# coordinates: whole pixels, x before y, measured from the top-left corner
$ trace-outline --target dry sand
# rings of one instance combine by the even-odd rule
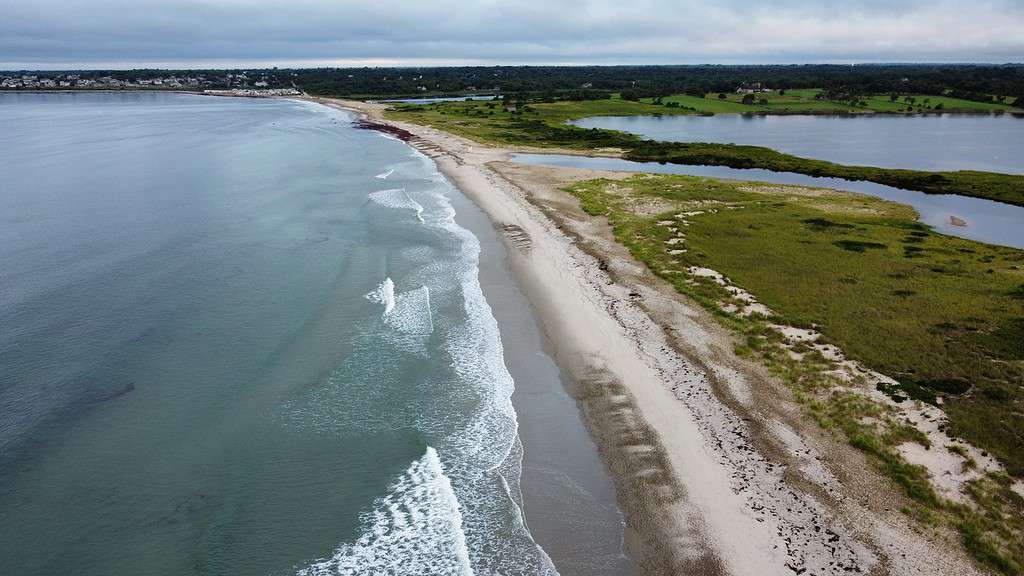
[[[521,165],[509,162],[509,151],[480,145],[432,128],[382,120],[380,104],[312,99],[362,114],[365,119],[380,123],[435,160],[440,170],[483,209],[506,236],[510,249],[510,265],[540,317],[541,322],[616,483],[619,503],[627,517],[630,551],[643,574],[740,574],[744,575],[845,574],[979,574],[946,532],[919,533],[898,510],[904,501],[888,482],[870,470],[862,455],[841,440],[806,422],[788,390],[760,367],[734,356],[731,337],[705,312],[650,273],[613,240],[607,224],[584,214],[571,196],[561,190],[568,182],[596,177],[623,178],[625,174]]]

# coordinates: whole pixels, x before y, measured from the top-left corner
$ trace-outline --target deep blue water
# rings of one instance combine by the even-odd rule
[[[493,230],[427,159],[398,141],[355,128],[345,113],[303,102],[125,92],[125,94],[0,94],[0,511],[0,572],[6,575],[273,574],[532,574],[561,572],[616,574],[629,567],[621,552],[621,515],[609,501],[611,488],[567,395],[517,292],[502,300],[497,315],[521,318],[514,341],[504,343],[480,280],[480,257],[502,258]],[[572,455],[563,467],[529,434],[537,453],[524,459],[510,371],[532,377],[525,389],[565,414],[553,448]],[[540,546],[523,523],[523,502],[546,502],[552,509],[537,516]],[[528,492],[519,490],[524,461]]]

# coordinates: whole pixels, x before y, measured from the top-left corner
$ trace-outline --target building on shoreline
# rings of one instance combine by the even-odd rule
[[[152,89],[200,91],[221,89],[264,90],[277,90],[292,86],[290,82],[278,79],[273,72],[228,73],[221,71],[171,74],[166,71],[110,71],[82,72],[0,72],[0,90],[94,89],[99,90]]]

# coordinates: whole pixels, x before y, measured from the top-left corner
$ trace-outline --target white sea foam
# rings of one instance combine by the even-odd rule
[[[367,299],[383,304],[385,308],[384,315],[386,316],[394,310],[395,306],[395,299],[394,284],[391,278],[386,278],[375,290],[365,295]]]
[[[378,204],[388,208],[413,210],[416,214],[417,218],[421,223],[424,222],[423,215],[423,206],[411,198],[404,188],[397,188],[378,191],[369,194],[369,199]]]
[[[315,397],[313,404],[340,404],[339,417],[355,419],[364,428],[412,426],[437,449],[450,492],[458,514],[462,550],[455,552],[451,527],[440,515],[432,516],[433,527],[414,523],[412,519],[429,517],[422,506],[409,507],[391,494],[419,494],[403,478],[364,521],[364,533],[357,542],[340,546],[334,556],[306,569],[304,576],[327,574],[480,574],[510,576],[558,576],[550,559],[531,537],[523,519],[520,486],[522,448],[518,435],[516,415],[511,400],[515,385],[506,367],[498,325],[478,283],[480,243],[472,233],[458,225],[448,195],[453,188],[442,176],[433,174],[433,163],[426,157],[414,151],[434,189],[415,192],[416,201],[402,188],[371,193],[370,200],[383,207],[416,210],[422,226],[424,251],[414,247],[390,253],[401,273],[398,284],[421,287],[399,293],[392,278],[386,278],[367,298],[381,304],[384,332],[374,335],[370,348],[355,351],[361,366],[373,366],[372,372],[351,374],[330,382],[329,391]],[[395,406],[378,415],[388,387],[399,383],[388,379],[400,377],[411,397],[431,399],[409,405],[415,413]],[[391,372],[411,362],[408,352],[431,355],[421,381],[409,380],[408,373]],[[428,348],[434,341],[442,348]],[[409,342],[423,344],[411,349]],[[424,564],[427,555],[434,564]],[[434,317],[431,308],[441,313]]]
[[[443,344],[457,378],[457,389],[448,392],[455,400],[476,400],[477,410],[446,431],[438,445],[450,459],[446,459],[463,512],[463,523],[474,571],[479,574],[530,575],[558,575],[550,559],[533,540],[522,518],[520,488],[521,446],[518,435],[516,414],[511,399],[514,389],[514,382],[505,365],[499,328],[479,283],[480,242],[471,232],[456,223],[454,209],[443,191],[452,189],[444,177],[438,177],[438,191],[430,200],[437,208],[431,210],[428,226],[440,228],[460,241],[461,253],[455,264],[449,264],[443,278],[455,277],[441,284],[460,297],[464,320],[449,327]],[[426,156],[420,158],[426,168],[434,166]]]
[[[365,296],[369,300],[377,302],[383,305],[382,319],[387,326],[398,332],[390,339],[407,350],[422,352],[425,341],[434,330],[430,299],[430,290],[426,285],[396,295],[394,283],[389,276],[376,289]]]
[[[375,131],[376,134],[386,139],[400,142],[404,142],[401,139],[388,133],[380,131]]]
[[[436,451],[429,446],[424,456],[414,462],[396,482],[389,487],[387,495],[376,500],[372,512],[363,515],[364,531],[356,542],[340,546],[330,558],[322,559],[299,571],[299,576],[357,575],[402,576],[416,574],[446,576],[468,576],[473,574],[462,526],[462,517],[458,501]]]
[[[385,318],[387,324],[406,334],[429,335],[433,330],[433,322],[430,301],[430,290],[426,285],[397,295],[394,308]]]
[[[390,168],[384,172],[375,176],[376,178],[384,180],[394,173],[394,169]]]

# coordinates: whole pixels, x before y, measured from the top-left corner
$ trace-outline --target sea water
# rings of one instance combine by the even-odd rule
[[[481,241],[458,222],[454,205],[466,202],[425,157],[398,140],[356,128],[346,113],[306,102],[135,93],[127,94],[6,94],[0,96],[0,561],[4,574],[557,574],[556,560],[571,572],[586,555],[589,573],[623,573],[629,566],[621,551],[621,514],[611,505],[608,478],[593,478],[597,452],[583,440],[568,448],[575,469],[546,469],[569,480],[557,485],[534,480],[548,494],[587,486],[587,498],[557,502],[586,510],[590,523],[540,525],[555,548],[574,552],[552,560],[528,528],[530,493],[522,490],[524,452],[501,332],[480,283]],[[557,370],[540,349],[529,352],[549,365],[545,378],[557,383]],[[571,409],[571,399],[552,388],[546,394]],[[578,415],[566,409],[567,421],[580,439]]]

